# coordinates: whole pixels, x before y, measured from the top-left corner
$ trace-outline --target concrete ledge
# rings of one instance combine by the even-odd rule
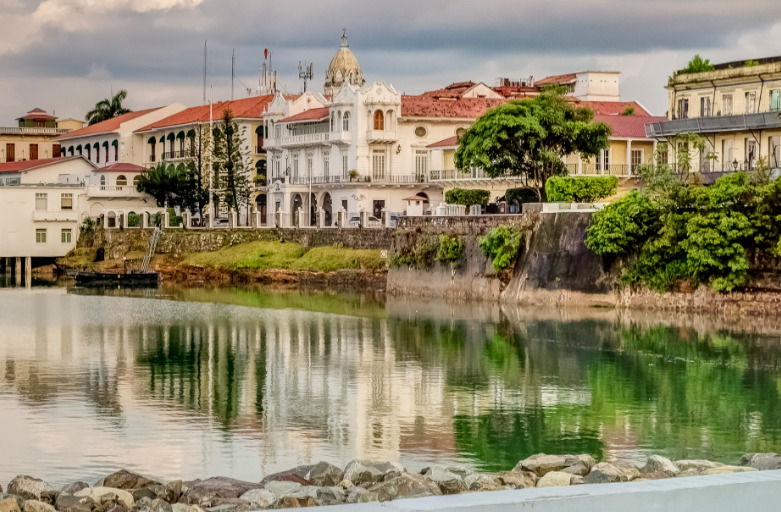
[[[610,512],[687,512],[696,511],[719,512],[777,510],[781,499],[781,470],[777,470],[682,478],[674,478],[652,481],[586,485],[477,493],[401,500],[389,502],[321,507],[325,512],[422,512],[427,511],[450,512],[512,512],[532,510],[536,512],[583,512],[587,511]]]

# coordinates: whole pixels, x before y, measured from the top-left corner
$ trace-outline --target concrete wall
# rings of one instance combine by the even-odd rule
[[[564,487],[539,488],[510,491],[482,492],[470,494],[400,500],[391,502],[323,507],[326,512],[403,512],[423,511],[458,512],[515,512],[531,510],[535,512],[581,512],[585,511],[616,512],[632,511],[637,512],[689,512],[696,511],[719,512],[732,512],[740,510],[777,510],[781,487],[781,471],[755,472],[625,483],[580,485]]]

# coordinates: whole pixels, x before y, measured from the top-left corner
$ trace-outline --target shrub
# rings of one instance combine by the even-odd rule
[[[524,231],[520,229],[506,226],[499,226],[494,228],[484,236],[478,239],[479,246],[486,257],[492,260],[493,268],[498,272],[506,268],[515,262],[524,241]]]
[[[169,207],[167,210],[169,217],[169,227],[178,227],[182,224],[183,220],[181,216],[177,216],[174,209]]]
[[[419,269],[432,268],[439,246],[439,242],[436,236],[420,234],[413,238],[409,237],[403,240],[399,240],[396,245],[392,250],[390,261],[391,266],[412,266]]]
[[[583,177],[552,177],[546,183],[545,188],[548,201],[555,202],[592,202],[609,196],[615,193],[617,188],[618,180],[615,176]]]
[[[445,192],[445,199],[446,203],[451,204],[463,205],[468,207],[474,205],[479,205],[483,206],[487,205],[490,197],[490,193],[488,190],[478,189],[463,189],[455,188]]]
[[[94,219],[90,217],[86,217],[83,221],[81,227],[83,231],[90,231],[96,228],[97,224],[97,223]]]
[[[131,227],[138,227],[140,224],[140,214],[130,213],[128,215],[128,226]]]
[[[452,269],[457,268],[463,256],[464,250],[464,244],[460,237],[456,236],[444,235],[444,234],[439,237],[438,248],[434,259],[443,263],[450,263]]]
[[[654,208],[649,197],[636,191],[632,191],[628,195],[609,205],[604,210],[594,213],[592,225],[588,228],[585,244],[589,249],[598,254],[619,255],[625,254],[646,240],[650,230],[658,226],[658,213]]]
[[[521,204],[531,202],[538,202],[539,198],[535,190],[528,188],[514,188],[506,190],[505,197],[506,201],[511,204],[514,203]]]

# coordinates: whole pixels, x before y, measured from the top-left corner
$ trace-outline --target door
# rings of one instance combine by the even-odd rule
[[[385,207],[385,201],[383,200],[374,200],[373,203],[373,215],[376,219],[381,220],[382,218],[382,211]]]
[[[30,144],[30,160],[37,160],[38,158],[38,144]]]
[[[15,145],[12,143],[7,143],[6,146],[6,162],[15,162]]]
[[[737,166],[737,163],[733,164],[735,162],[733,151],[733,140],[727,139],[722,141],[722,171],[736,170]]]
[[[61,156],[61,146],[58,144],[54,144],[52,148],[52,157],[55,158],[60,158]]]

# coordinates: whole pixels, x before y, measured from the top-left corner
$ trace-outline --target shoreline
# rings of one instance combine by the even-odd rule
[[[10,512],[246,512],[251,510],[289,508],[392,501],[398,499],[493,491],[666,479],[781,469],[781,456],[774,453],[750,454],[742,456],[738,466],[705,460],[672,460],[652,454],[642,467],[625,461],[597,462],[589,455],[555,455],[537,454],[520,461],[510,470],[491,473],[479,473],[462,466],[431,465],[418,473],[410,473],[399,462],[352,460],[343,468],[324,462],[300,466],[267,476],[259,482],[248,482],[220,476],[203,480],[159,482],[125,470],[116,471],[91,485],[80,481],[70,483],[58,490],[42,480],[26,475],[15,476],[4,491],[0,485],[0,511]]]

